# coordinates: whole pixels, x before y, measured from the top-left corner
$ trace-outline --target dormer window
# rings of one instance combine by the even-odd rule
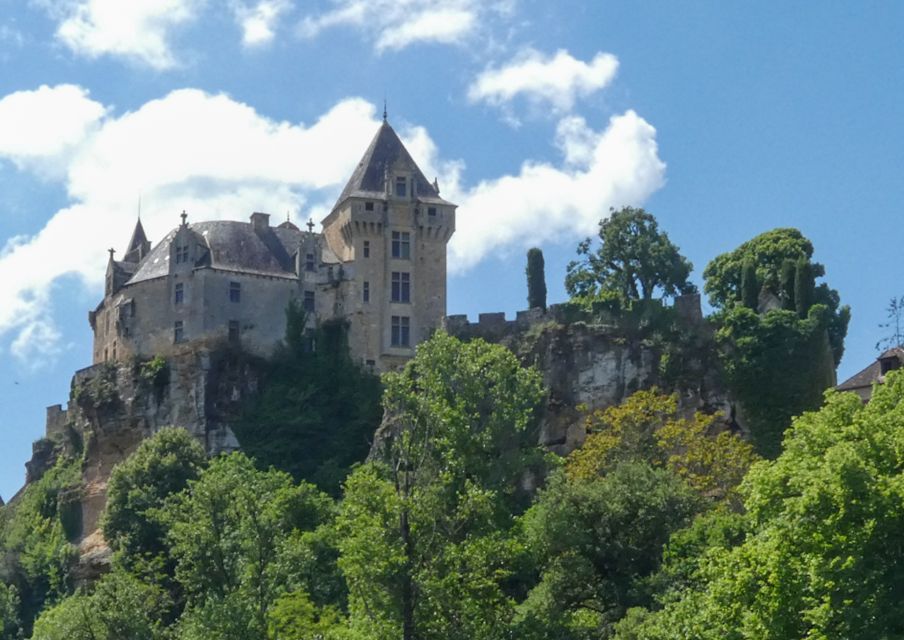
[[[315,257],[313,253],[307,253],[306,256],[306,260],[305,265],[306,271],[312,272],[315,271]]]
[[[175,260],[177,264],[183,263],[187,263],[189,260],[189,245],[180,245],[176,247]]]
[[[395,196],[403,198],[407,196],[407,181],[405,177],[397,177],[395,183]]]

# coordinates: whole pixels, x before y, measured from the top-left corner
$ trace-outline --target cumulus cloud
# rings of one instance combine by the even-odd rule
[[[61,280],[101,292],[108,247],[123,249],[131,231],[138,198],[142,198],[142,220],[151,240],[158,240],[179,222],[178,214],[185,208],[190,220],[241,219],[256,210],[270,212],[278,220],[288,210],[297,223],[325,215],[379,125],[375,106],[358,98],[343,99],[311,124],[274,121],[232,98],[191,89],[175,91],[129,112],[119,114],[91,100],[82,89],[64,86],[14,94],[0,100],[1,106],[39,95],[50,104],[36,111],[44,121],[20,123],[36,129],[51,125],[68,104],[85,102],[84,115],[59,133],[68,143],[55,145],[38,136],[34,150],[0,136],[0,158],[28,159],[22,170],[37,171],[64,166],[56,175],[66,189],[70,204],[53,214],[37,234],[7,239],[0,250],[0,336],[7,336],[12,355],[29,362],[56,357],[60,335],[53,322],[53,289]],[[632,111],[612,118],[602,130],[595,130],[579,117],[563,118],[554,141],[562,155],[558,162],[525,162],[519,172],[464,186],[465,163],[444,158],[424,126],[400,126],[400,136],[428,177],[439,176],[443,196],[459,204],[458,229],[450,248],[450,271],[464,272],[487,255],[536,243],[536,239],[572,241],[592,232],[611,205],[640,204],[664,182],[664,166],[658,157],[654,128]]]
[[[476,31],[479,24],[493,15],[508,14],[512,11],[512,0],[450,0],[440,3],[430,0],[334,0],[335,8],[322,14],[305,17],[298,28],[303,37],[314,38],[326,29],[341,26],[354,26],[372,36],[376,51],[397,50],[417,43],[432,42],[448,44],[458,43]]]
[[[291,9],[293,4],[288,0],[260,0],[254,4],[238,1],[232,3],[232,9],[235,19],[242,29],[242,41],[244,46],[250,48],[263,46],[270,43],[275,36],[275,32],[279,19]]]
[[[478,75],[467,91],[471,102],[483,102],[496,106],[506,106],[519,97],[523,97],[535,105],[549,106],[559,113],[567,112],[572,109],[577,99],[587,96],[606,87],[615,77],[618,67],[618,59],[610,53],[598,53],[589,63],[576,59],[567,50],[559,50],[554,55],[548,56],[529,48],[504,65],[488,68]]]
[[[71,0],[61,3],[38,0],[58,21],[56,37],[75,53],[91,58],[107,55],[123,57],[159,70],[167,69],[176,65],[177,61],[173,54],[170,39],[172,30],[195,19],[206,0]]]
[[[546,242],[566,241],[592,234],[611,207],[640,204],[664,184],[665,164],[659,159],[655,128],[632,111],[611,118],[603,131],[593,131],[581,118],[570,118],[559,125],[557,141],[564,154],[562,166],[541,162],[525,162],[518,174],[481,182],[472,188],[449,194],[459,205],[457,229],[450,246],[449,267],[452,272],[460,272],[472,267],[490,252],[532,246],[540,239]]]
[[[90,98],[87,91],[75,85],[64,84],[53,87],[43,86],[36,90],[15,92],[0,99],[0,156],[6,157],[21,168],[27,165],[41,165],[46,169],[58,170],[64,168],[67,155],[95,129],[105,113],[104,106]]]

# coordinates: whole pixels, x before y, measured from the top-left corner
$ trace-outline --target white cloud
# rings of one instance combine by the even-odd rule
[[[378,52],[401,49],[416,43],[433,42],[447,44],[459,43],[477,31],[479,25],[494,15],[506,15],[512,12],[513,0],[446,0],[440,4],[432,0],[334,0],[335,8],[319,15],[305,17],[299,27],[299,32],[303,37],[314,38],[326,29],[341,26],[357,27],[374,40],[374,47]]]
[[[57,170],[65,166],[65,157],[95,129],[106,112],[102,104],[90,99],[87,91],[78,86],[65,84],[50,88],[45,85],[36,90],[15,92],[0,99],[0,156],[4,156],[21,167],[42,162],[47,170]]]
[[[572,109],[577,99],[587,96],[606,87],[615,77],[618,67],[618,59],[609,53],[598,53],[589,63],[576,59],[567,50],[560,50],[552,56],[545,56],[536,50],[528,49],[503,66],[486,68],[469,87],[468,96],[472,102],[485,102],[495,106],[506,106],[521,95],[535,105],[552,107],[557,113],[565,113]]]
[[[632,110],[611,118],[604,131],[593,131],[580,119],[570,118],[559,127],[558,142],[565,155],[565,166],[526,161],[518,174],[481,182],[474,187],[445,195],[459,204],[457,230],[450,244],[449,268],[452,272],[468,270],[491,252],[533,246],[541,239],[545,242],[569,241],[594,233],[599,221],[608,215],[609,208],[641,204],[664,184],[665,165],[659,158],[654,128]]]
[[[263,46],[270,43],[274,38],[278,20],[292,8],[290,0],[259,0],[251,6],[246,2],[236,1],[232,3],[233,14],[243,33],[242,41],[244,46],[249,48]]]
[[[76,53],[91,58],[107,55],[124,57],[159,70],[171,68],[177,64],[170,42],[171,33],[174,29],[195,19],[206,0],[69,0],[63,3],[54,3],[47,0],[40,1],[58,21],[57,38]]]
[[[38,319],[25,327],[10,345],[10,352],[31,371],[39,370],[50,364],[59,356],[62,351],[60,343],[62,337],[58,329],[51,323],[45,319]]]

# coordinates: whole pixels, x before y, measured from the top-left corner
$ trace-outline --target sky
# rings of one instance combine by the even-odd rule
[[[900,107],[904,93],[904,2],[653,2],[584,0],[0,0],[0,495],[7,498],[21,486],[32,441],[43,435],[45,406],[67,402],[71,374],[91,363],[88,312],[100,301],[108,247],[124,251],[138,212],[152,242],[176,226],[184,209],[192,220],[245,219],[254,211],[320,223],[378,128],[385,100],[390,120],[429,179],[437,177],[443,197],[458,204],[458,228],[449,248],[448,313],[513,312],[526,307],[525,250],[538,245],[545,253],[550,302],[564,301],[564,271],[579,241],[592,233],[611,207],[644,206],[695,266],[694,283],[712,258],[771,228],[795,226],[812,240],[828,282],[854,311],[839,380],[872,361],[889,298],[904,294],[904,265],[897,242],[904,191],[904,125]]]

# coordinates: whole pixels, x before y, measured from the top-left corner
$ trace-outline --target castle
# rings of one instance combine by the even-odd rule
[[[329,320],[347,321],[351,356],[378,371],[394,368],[411,357],[415,346],[441,325],[446,311],[446,246],[455,229],[456,206],[440,197],[437,181],[428,181],[388,122],[385,115],[379,129],[328,216],[322,222],[322,233],[313,233],[313,222],[305,232],[288,221],[272,227],[268,213],[252,213],[249,222],[217,221],[190,223],[183,211],[181,224],[152,249],[139,219],[122,260],[115,260],[113,249],[107,265],[104,300],[88,316],[94,335],[93,364],[171,354],[218,343],[233,343],[252,353],[267,357],[285,334],[285,308],[295,299],[306,312],[308,329]]]

